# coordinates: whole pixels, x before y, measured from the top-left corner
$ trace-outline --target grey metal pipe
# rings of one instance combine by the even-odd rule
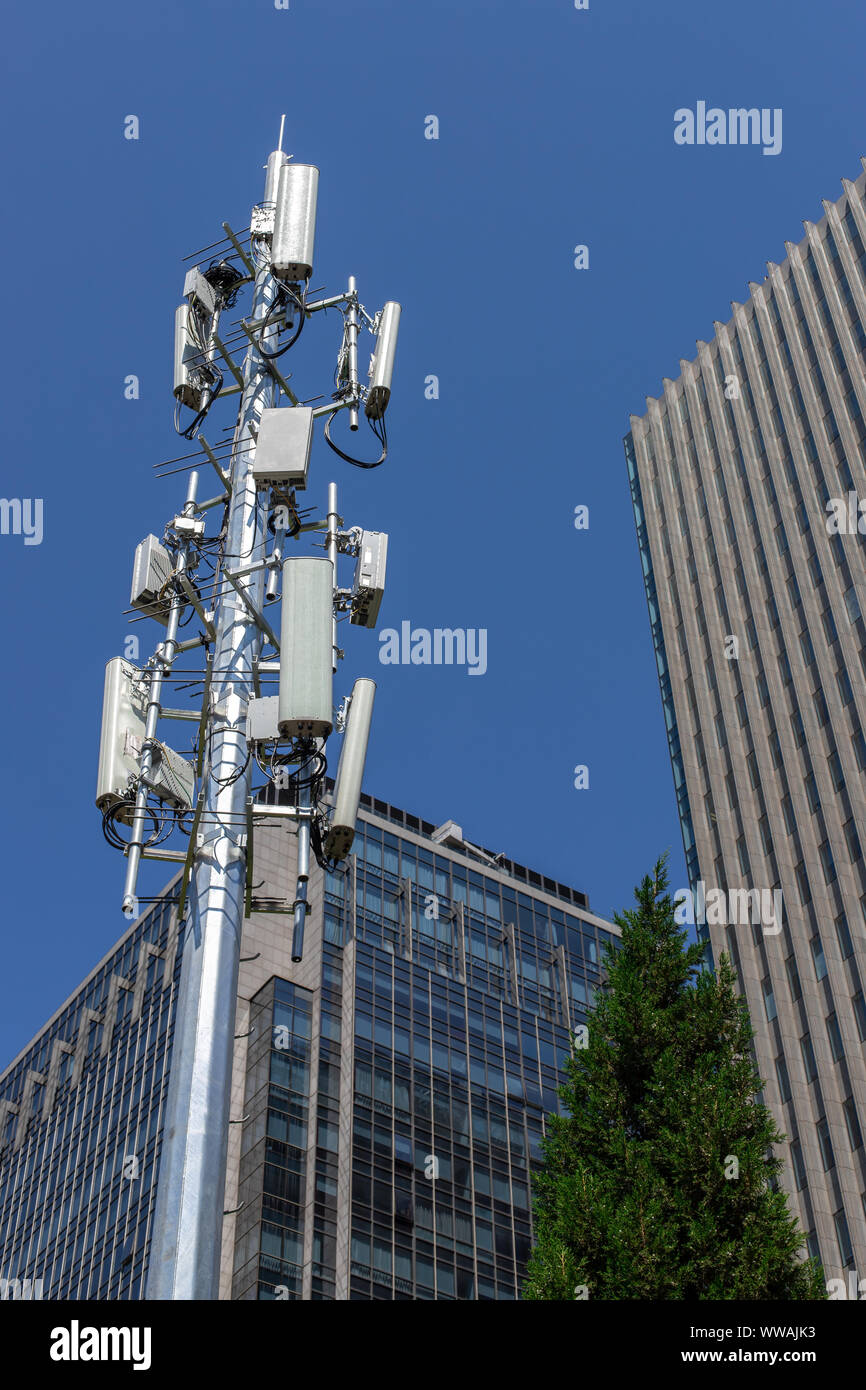
[[[337,532],[339,525],[339,517],[337,509],[337,484],[332,482],[328,486],[327,537],[326,541],[328,557],[331,561],[335,592],[338,587],[338,572],[337,568],[338,544]],[[338,661],[337,628],[336,608],[332,620],[332,669],[336,674]]]
[[[297,882],[294,912],[292,951],[292,962],[300,962],[303,956],[304,936],[306,913],[308,908],[307,897],[310,864],[311,812],[311,783],[308,775],[305,785],[299,789],[299,809],[303,812],[298,827],[298,857]],[[299,781],[302,774],[303,764],[299,772]]]
[[[348,279],[349,306],[346,317],[347,329],[348,363],[349,379],[353,403],[349,408],[349,419],[350,429],[354,431],[358,429],[359,414],[357,404],[359,393],[359,383],[357,359],[357,347],[359,322],[357,308],[356,278],[351,275]]]

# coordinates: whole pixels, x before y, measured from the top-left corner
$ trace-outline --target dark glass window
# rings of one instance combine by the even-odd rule
[[[828,1124],[826,1118],[822,1117],[815,1126],[824,1170],[827,1171],[834,1166],[835,1162]]]

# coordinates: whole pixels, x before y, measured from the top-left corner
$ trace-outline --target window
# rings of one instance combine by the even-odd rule
[[[783,650],[778,655],[778,663],[783,682],[786,685],[790,684],[793,678],[790,662],[786,652]]]
[[[836,679],[843,705],[849,704],[853,698],[853,691],[847,670],[843,669],[836,673]]]
[[[803,905],[808,904],[811,900],[811,891],[807,875],[803,861],[801,859],[795,867],[795,876],[797,880],[800,900]]]
[[[786,1063],[784,1057],[781,1056],[776,1059],[775,1065],[780,1096],[783,1103],[787,1103],[791,1098],[791,1093],[789,1076]]]
[[[840,1208],[834,1215],[834,1221],[841,1262],[844,1267],[852,1265],[854,1261],[853,1250],[847,1221],[844,1210]]]
[[[773,991],[772,987],[772,983],[769,978],[765,978],[762,984],[765,1011],[767,1019],[769,1022],[776,1018],[776,1009]]]
[[[853,953],[853,945],[847,920],[844,913],[835,919],[836,932],[840,950],[843,959],[847,959],[851,957]]]
[[[829,842],[825,840],[819,846],[819,856],[821,861],[825,882],[829,883],[835,880],[837,876],[833,857]]]
[[[841,1033],[836,1014],[837,1013],[833,1012],[826,1018],[826,1024],[832,1057],[835,1062],[843,1061],[844,1055]]]
[[[862,1133],[853,1096],[849,1096],[844,1102],[843,1107],[851,1149],[855,1151],[862,1146]]]
[[[790,1146],[793,1169],[795,1177],[795,1184],[798,1191],[802,1191],[807,1185],[806,1171],[799,1140],[794,1140]]]
[[[832,613],[830,609],[826,609],[822,613],[821,617],[828,645],[832,645],[837,640],[838,636],[836,625]]]
[[[824,1171],[828,1170],[835,1166],[835,1162],[827,1119],[823,1116],[816,1126],[816,1130]]]
[[[849,618],[853,624],[861,616],[861,612],[854,587],[850,586],[846,591],[844,595],[844,599]]]
[[[811,939],[811,946],[816,977],[819,981],[825,978],[827,974],[827,968],[820,937],[816,935]]]
[[[862,853],[859,838],[856,831],[854,819],[850,818],[845,823],[843,827],[850,860],[854,863],[858,862],[862,857]]]
[[[796,1002],[801,998],[802,992],[799,974],[796,963],[795,957],[792,955],[786,958],[786,970],[788,978],[792,1001]]]
[[[828,758],[828,764],[831,776],[833,782],[834,790],[839,791],[844,788],[845,782],[838,751],[834,748]]]
[[[742,727],[746,724],[748,717],[744,695],[742,691],[739,691],[735,698],[735,707],[737,712],[737,716],[740,727]]]
[[[800,1045],[806,1074],[807,1082],[811,1083],[817,1079],[817,1068],[812,1044],[810,1036],[807,1031],[800,1039]]]
[[[856,994],[851,998],[858,1030],[858,1034],[860,1041],[866,1041],[866,1003],[862,990],[858,990]]]
[[[769,827],[768,816],[765,814],[761,816],[758,824],[764,855],[769,856],[773,851],[773,842]]]
[[[762,708],[766,707],[770,698],[768,686],[765,674],[762,669],[757,678],[756,685],[759,697],[760,704]]]

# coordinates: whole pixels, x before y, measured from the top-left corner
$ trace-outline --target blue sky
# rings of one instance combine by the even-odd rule
[[[600,914],[622,907],[658,852],[670,846],[674,887],[686,877],[621,444],[629,418],[746,294],[847,177],[857,177],[866,143],[862,57],[866,20],[858,7],[734,0],[724,7],[591,0],[584,13],[565,0],[398,4],[249,0],[71,6],[53,1],[7,14],[0,99],[5,147],[3,496],[44,499],[43,544],[0,535],[6,674],[0,690],[5,993],[0,1022],[0,1066],[16,1053],[121,933],[122,858],[105,845],[93,800],[104,665],[133,630],[148,644],[159,629],[125,619],[134,544],[164,524],[181,500],[179,483],[156,481],[151,465],[182,452],[172,428],[172,318],[182,290],[182,257],[218,237],[222,220],[245,227],[285,110],[287,151],[321,169],[315,284],[336,292],[353,272],[368,309],[395,297],[404,309],[389,426],[392,453],[383,469],[366,475],[339,462],[317,437],[306,501],[324,503],[328,480],[338,480],[345,519],[390,533],[388,588],[379,626],[485,628],[489,662],[483,678],[456,667],[380,665],[376,633],[351,629],[338,690],[363,673],[379,681],[366,789],[437,823],[453,817],[471,838],[584,890]],[[783,108],[783,150],[675,145],[674,110],[707,106]],[[310,324],[290,363],[302,397],[329,391],[334,318]],[[166,874],[147,865],[141,892],[157,892]],[[140,400],[124,400],[126,374],[140,377]],[[140,117],[140,140],[123,139],[126,115]],[[589,766],[589,790],[573,789],[575,765]],[[589,270],[574,270],[575,245],[589,246]],[[576,505],[589,506],[589,530],[573,529]],[[425,378],[439,376],[439,400],[425,400]],[[439,140],[423,138],[429,114],[439,117]],[[232,423],[227,404],[210,432]]]

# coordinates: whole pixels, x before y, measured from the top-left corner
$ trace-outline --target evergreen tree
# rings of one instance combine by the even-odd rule
[[[703,946],[687,944],[669,895],[665,855],[635,891],[636,907],[614,917],[622,932],[621,946],[605,949],[606,980],[587,1025],[586,1046],[575,1045],[560,1092],[567,1113],[550,1117],[542,1170],[535,1178],[536,1237],[524,1299],[752,1300],[804,1300],[826,1298],[821,1268],[797,1257],[805,1242],[775,1180],[783,1164],[772,1148],[784,1141],[766,1107],[754,1099],[761,1086],[750,1053],[751,1028],[745,1002],[736,995],[730,961],[723,955],[717,975],[702,968]]]

